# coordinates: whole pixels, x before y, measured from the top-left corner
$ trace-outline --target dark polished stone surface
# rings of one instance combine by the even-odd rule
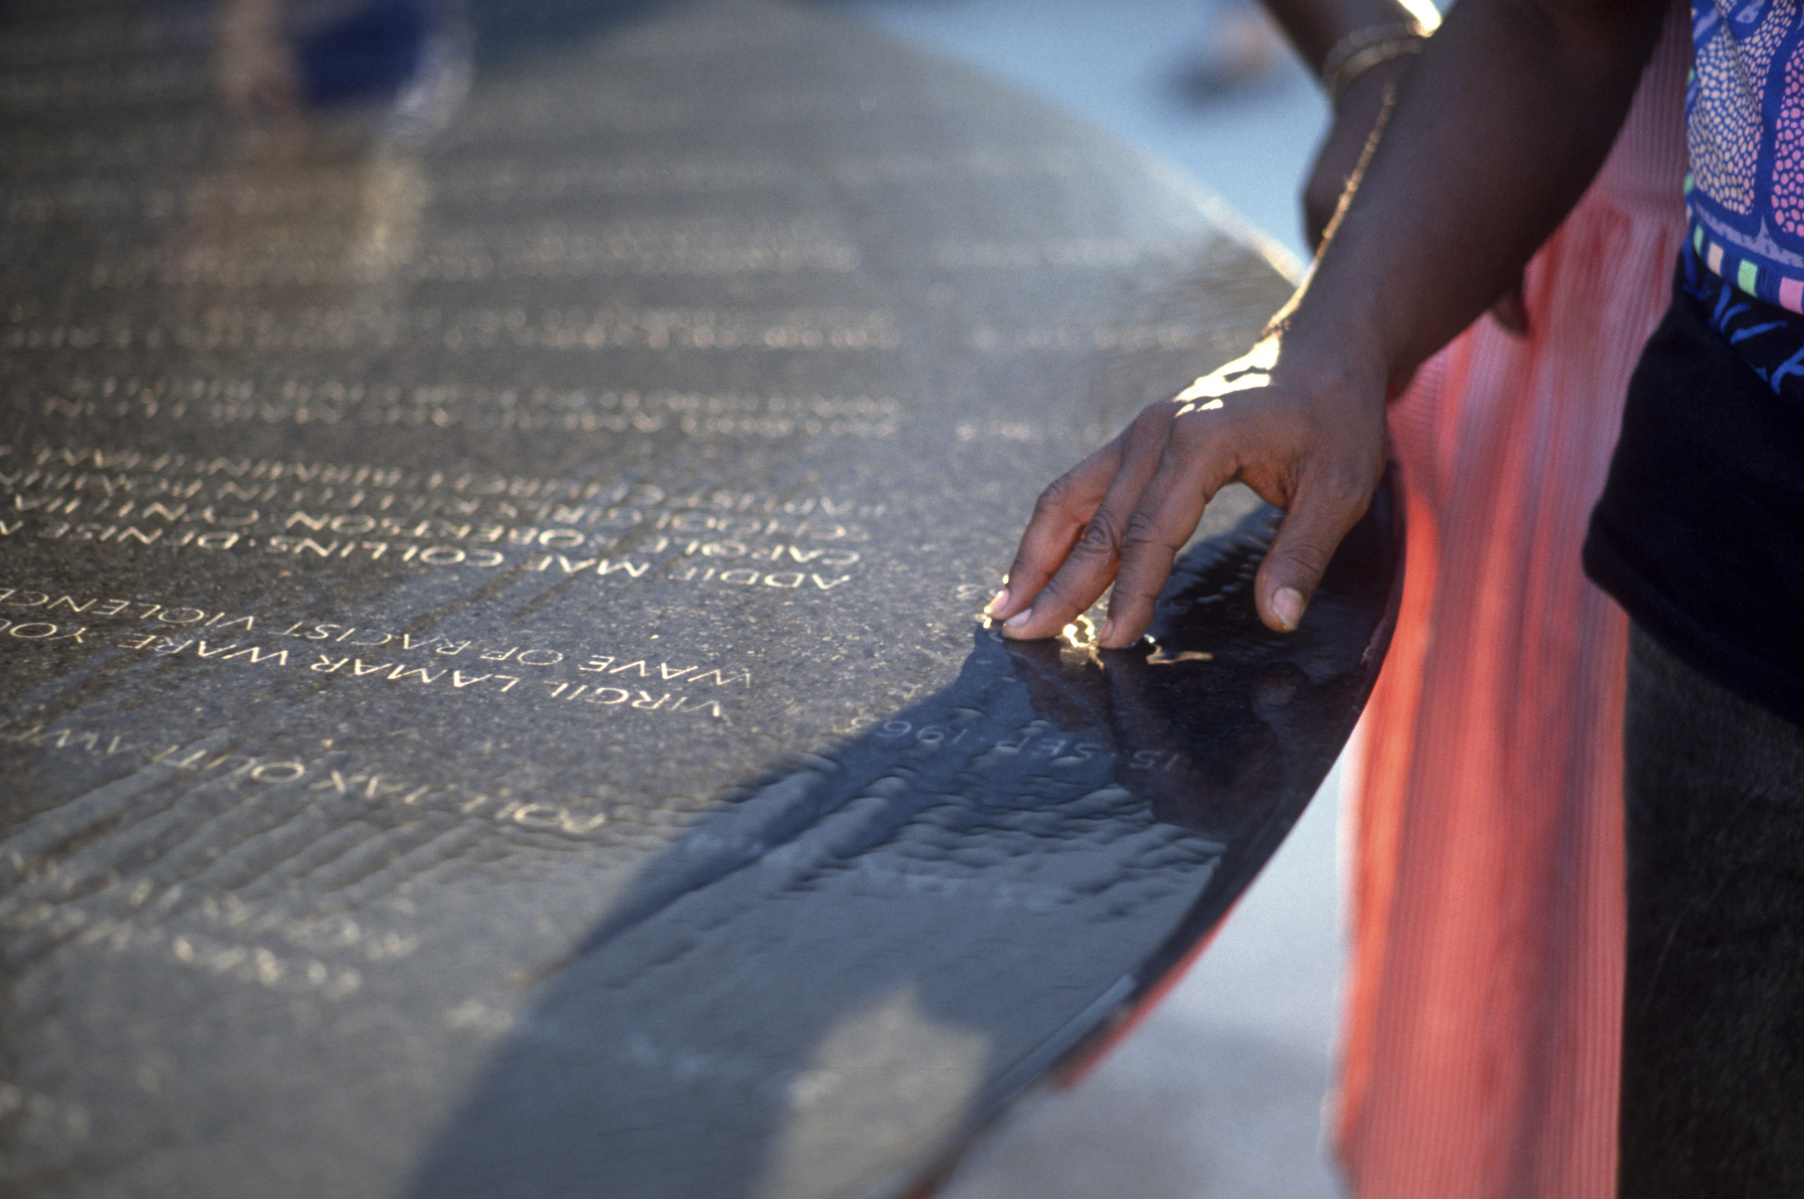
[[[1287,290],[1264,259],[1214,228],[1198,195],[1135,153],[968,74],[921,59],[820,11],[749,0],[672,4],[36,2],[0,13],[0,954],[0,1191],[39,1196],[862,1196],[904,1191],[1033,1081],[1108,1031],[1221,916],[1292,824],[1350,730],[1382,655],[1400,562],[1384,497],[1338,559],[1301,632],[1281,639],[1258,627],[1244,593],[1271,519],[1242,493],[1217,502],[1142,651],[1003,643],[977,620],[1037,488],[1136,409],[1239,350]]]

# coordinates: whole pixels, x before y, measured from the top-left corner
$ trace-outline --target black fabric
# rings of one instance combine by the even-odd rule
[[[1735,291],[1725,298],[1715,277],[1682,262],[1671,308],[1650,340],[1630,384],[1621,437],[1583,549],[1586,571],[1668,650],[1715,683],[1797,724],[1804,725],[1804,393],[1804,375],[1786,365],[1793,355],[1804,355],[1804,320]]]
[[[1804,730],[1728,692],[1662,649],[1637,624],[1631,634],[1625,723],[1628,932],[1623,1035],[1619,1193],[1621,1199],[1793,1199],[1804,1194]]]

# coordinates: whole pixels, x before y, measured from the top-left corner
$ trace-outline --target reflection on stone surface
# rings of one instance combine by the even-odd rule
[[[1348,729],[1377,663],[1396,564],[1381,510],[1292,639],[1264,635],[1239,596],[1269,520],[1242,495],[1221,500],[1145,651],[1007,645],[976,623],[1036,487],[1127,413],[1236,351],[1285,293],[1269,265],[1214,232],[1191,195],[1127,151],[1013,96],[811,11],[753,0],[682,3],[43,3],[14,4],[0,22],[0,720],[1,1188],[53,1195],[851,1195],[899,1189],[1150,984],[1221,914],[1288,827]]]

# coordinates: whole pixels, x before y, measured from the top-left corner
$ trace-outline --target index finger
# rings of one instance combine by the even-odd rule
[[[1123,454],[1122,437],[1117,437],[1054,481],[1039,496],[1012,563],[1005,585],[985,611],[993,619],[1005,621],[1028,607],[1070,553],[1091,517],[1100,505],[1121,466]]]
[[[1134,643],[1150,626],[1156,602],[1168,579],[1176,555],[1195,530],[1209,501],[1235,473],[1235,454],[1224,438],[1195,434],[1195,423],[1182,426],[1145,491],[1140,504],[1128,521],[1107,618],[1097,640],[1105,648],[1122,648]],[[1194,440],[1194,450],[1186,445]]]

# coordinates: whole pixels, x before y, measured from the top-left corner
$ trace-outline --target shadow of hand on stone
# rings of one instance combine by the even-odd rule
[[[1395,556],[1368,543],[1353,574],[1330,571],[1302,628],[1286,636],[1265,629],[1245,597],[1273,523],[1270,511],[1185,555],[1147,646],[1098,655],[1080,644],[1011,642],[978,628],[957,679],[816,753],[797,756],[713,799],[660,854],[649,855],[574,952],[505,993],[474,997],[504,1017],[505,1032],[416,1173],[410,1195],[529,1199],[548,1194],[712,1195],[720,1199],[795,1199],[871,1192],[877,1178],[912,1179],[1163,976],[1225,913],[1303,810],[1357,717],[1394,610]]]
[[[1360,662],[1347,659],[1344,646],[1352,628],[1348,577],[1325,589],[1322,605],[1296,634],[1276,635],[1258,620],[1249,593],[1276,516],[1268,509],[1252,514],[1232,533],[1193,546],[1178,560],[1149,636],[1122,650],[1098,649],[1082,622],[1057,639],[1004,642],[1038,715],[1113,761],[1113,782],[1148,802],[1156,818],[1226,840],[1245,839],[1249,827],[1285,808],[1283,797],[1312,788],[1320,772],[1321,732],[1359,684]]]
[[[1254,675],[1218,666],[1208,651],[1173,652],[1144,643],[1125,650],[1075,654],[1067,641],[1009,642],[1009,653],[1037,711],[1084,744],[1102,747],[1114,762],[1114,782],[1149,802],[1155,818],[1215,836],[1229,836],[1257,816],[1288,783],[1300,729],[1285,711],[1300,699],[1310,711],[1308,675],[1287,661],[1270,664]]]

